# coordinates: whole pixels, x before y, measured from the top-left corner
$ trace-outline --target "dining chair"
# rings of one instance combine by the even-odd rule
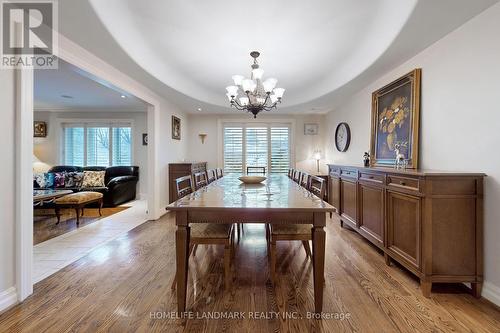
[[[288,171],[287,175],[289,178],[293,178],[292,177],[294,170],[295,169],[289,168]]]
[[[306,257],[312,258],[311,248],[309,242],[312,241],[311,224],[270,224],[270,261],[271,279],[274,284],[276,281],[276,241],[289,241],[298,240],[302,241],[302,244],[306,253]],[[322,200],[323,200],[326,189],[326,183],[324,179],[310,175],[307,189]]]
[[[194,186],[195,190],[197,190],[207,185],[208,185],[208,177],[206,172],[199,172],[194,174]]]
[[[301,175],[301,171],[297,170],[294,170],[294,172],[292,178],[294,181],[295,182],[299,184],[300,182]]]
[[[214,245],[224,245],[224,272],[225,288],[227,289],[230,285],[231,280],[230,271],[230,260],[234,253],[234,227],[230,224],[204,223],[191,223],[190,228],[189,247],[188,258],[196,253],[196,248],[199,244]],[[178,198],[181,198],[194,192],[194,189],[192,183],[192,177],[188,175],[180,178],[176,179],[176,183]],[[177,271],[176,274],[171,285],[171,289],[175,289],[177,281]]]
[[[223,169],[221,168],[217,168],[216,171],[216,175],[217,179],[219,179],[223,177],[224,176],[223,171]]]
[[[206,171],[206,175],[207,183],[209,184],[217,180],[217,176],[216,171],[215,169],[210,169]]]
[[[256,174],[254,173],[261,174],[265,174],[266,172],[266,167],[264,166],[247,166],[246,171],[247,174]]]
[[[301,172],[299,184],[300,185],[305,188],[308,189],[309,189],[309,184],[310,176],[309,174],[305,172]]]

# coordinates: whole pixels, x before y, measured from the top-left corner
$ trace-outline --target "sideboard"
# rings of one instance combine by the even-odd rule
[[[347,225],[383,251],[387,266],[394,260],[420,278],[421,289],[424,296],[429,297],[433,283],[441,283],[466,282],[471,283],[473,295],[480,298],[483,280],[483,179],[485,175],[481,173],[460,173],[425,170],[399,170],[390,168],[335,165],[331,164],[329,168],[329,203],[335,207],[343,227]]]
[[[175,179],[188,175],[192,175],[198,172],[205,172],[207,169],[207,162],[185,162],[181,163],[169,163],[169,204],[177,200],[177,193]]]

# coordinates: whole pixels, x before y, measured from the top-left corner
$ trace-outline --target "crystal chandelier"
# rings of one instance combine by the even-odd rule
[[[252,65],[251,78],[249,79],[241,75],[233,75],[232,78],[234,82],[234,85],[226,87],[227,93],[226,95],[230,102],[231,107],[234,107],[238,110],[244,110],[253,114],[255,119],[258,113],[262,111],[269,111],[274,108],[276,108],[278,103],[281,103],[282,97],[285,90],[284,88],[276,88],[277,79],[273,78],[269,78],[263,81],[262,79],[264,72],[259,66],[257,59],[261,53],[254,51],[249,54],[254,59]]]

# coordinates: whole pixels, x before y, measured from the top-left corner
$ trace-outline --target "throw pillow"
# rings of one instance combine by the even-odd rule
[[[54,174],[52,173],[35,173],[34,176],[34,181],[38,188],[50,188],[54,186]]]
[[[65,186],[65,172],[61,172],[59,173],[54,173],[54,185],[56,188],[60,188]]]
[[[81,187],[83,179],[84,173],[82,172],[69,172],[65,174],[65,187],[68,188],[76,188]]]
[[[105,171],[84,171],[82,186],[83,188],[94,187],[103,187],[105,186],[104,181],[105,175]]]

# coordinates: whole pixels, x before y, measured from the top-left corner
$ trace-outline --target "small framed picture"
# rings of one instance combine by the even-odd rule
[[[142,136],[142,144],[143,146],[147,146],[148,144],[148,135],[147,133],[143,133]]]
[[[304,124],[304,135],[318,135],[319,130],[319,126],[320,125],[311,123],[307,124],[308,123]]]
[[[181,138],[181,119],[175,116],[172,116],[172,139],[180,140]]]
[[[47,135],[47,126],[46,122],[40,121],[34,121],[34,137],[46,137]]]

